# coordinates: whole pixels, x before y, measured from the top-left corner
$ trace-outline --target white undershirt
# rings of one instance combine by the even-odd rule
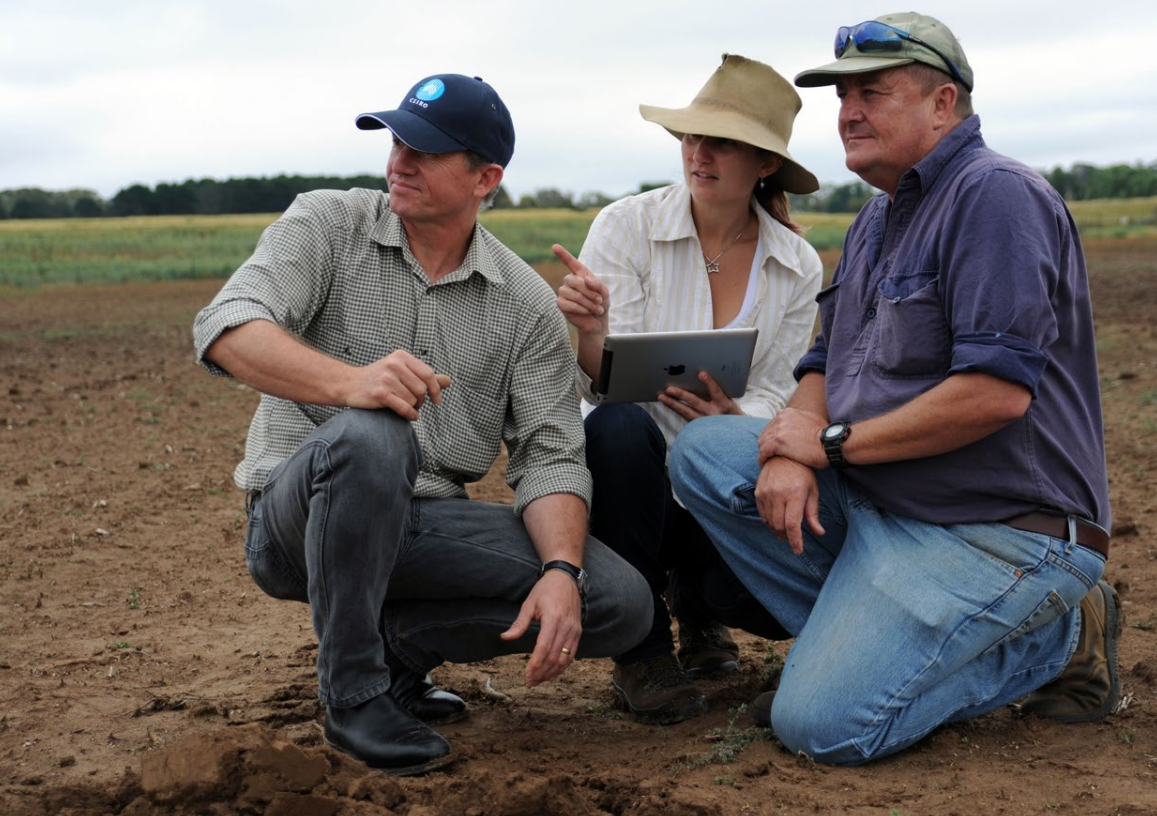
[[[757,275],[759,271],[762,252],[762,237],[757,234],[757,243],[754,253],[745,294],[744,300],[737,315],[726,325],[721,328],[732,328],[741,325],[748,317],[753,307],[757,290]]]

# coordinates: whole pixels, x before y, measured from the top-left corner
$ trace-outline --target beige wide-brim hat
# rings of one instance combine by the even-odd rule
[[[814,193],[820,186],[816,177],[791,157],[788,148],[794,120],[802,105],[801,99],[791,84],[768,65],[741,56],[724,54],[722,63],[688,107],[676,109],[639,105],[643,119],[660,124],[680,140],[687,133],[738,140],[770,151],[783,158],[783,164],[775,176],[782,189],[797,194]]]

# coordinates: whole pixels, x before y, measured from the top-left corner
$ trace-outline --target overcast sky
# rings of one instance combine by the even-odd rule
[[[441,71],[480,75],[495,87],[513,113],[518,143],[504,183],[515,197],[541,187],[622,195],[645,181],[680,177],[676,140],[638,115],[639,102],[676,108],[688,104],[727,51],[768,62],[786,77],[830,61],[835,29],[904,7],[837,0],[774,1],[542,0],[292,0],[104,0],[0,0],[0,187],[90,188],[107,197],[129,184],[260,175],[383,173],[389,144],[386,133],[357,131],[355,114],[396,107],[418,79]],[[1104,3],[928,0],[913,6],[946,22],[962,41],[976,77],[974,100],[989,145],[1037,167],[1157,161],[1157,4],[1150,0],[1116,0]],[[835,130],[836,102],[833,89],[800,89],[804,104],[790,145],[794,157],[827,183],[851,180]]]

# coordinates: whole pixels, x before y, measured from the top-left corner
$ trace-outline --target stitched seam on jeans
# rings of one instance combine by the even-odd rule
[[[1047,560],[1054,566],[1063,570],[1075,577],[1085,585],[1086,589],[1091,590],[1096,583],[1094,579],[1082,570],[1070,562],[1058,556],[1051,549]],[[1057,539],[1053,539],[1063,546],[1068,543]]]
[[[328,678],[330,669],[324,658],[324,651],[320,646],[320,641],[324,639],[328,640],[330,631],[334,624],[329,610],[330,606],[326,590],[326,578],[324,566],[324,553],[323,548],[328,530],[330,499],[329,495],[331,480],[326,480],[326,486],[325,517],[322,521],[321,528],[322,532],[317,547],[318,577],[316,594],[318,598],[310,597],[310,605],[317,601],[321,606],[327,622],[325,630],[319,638],[319,648],[317,661],[319,676],[323,670]],[[325,466],[332,472],[332,463],[328,460],[329,446],[326,442],[319,440],[321,455],[325,460]]]

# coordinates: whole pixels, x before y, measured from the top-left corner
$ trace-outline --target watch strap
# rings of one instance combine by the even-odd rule
[[[843,468],[847,463],[843,454],[843,444],[850,435],[851,431],[850,423],[844,422],[834,422],[824,428],[821,432],[821,443],[830,466],[834,468]],[[840,426],[840,433],[834,437],[829,435],[829,430],[836,426]]]
[[[580,594],[585,592],[585,582],[588,574],[581,568],[564,560],[554,560],[543,563],[539,575],[540,579],[548,570],[558,570],[566,573],[574,580],[580,591]]]

